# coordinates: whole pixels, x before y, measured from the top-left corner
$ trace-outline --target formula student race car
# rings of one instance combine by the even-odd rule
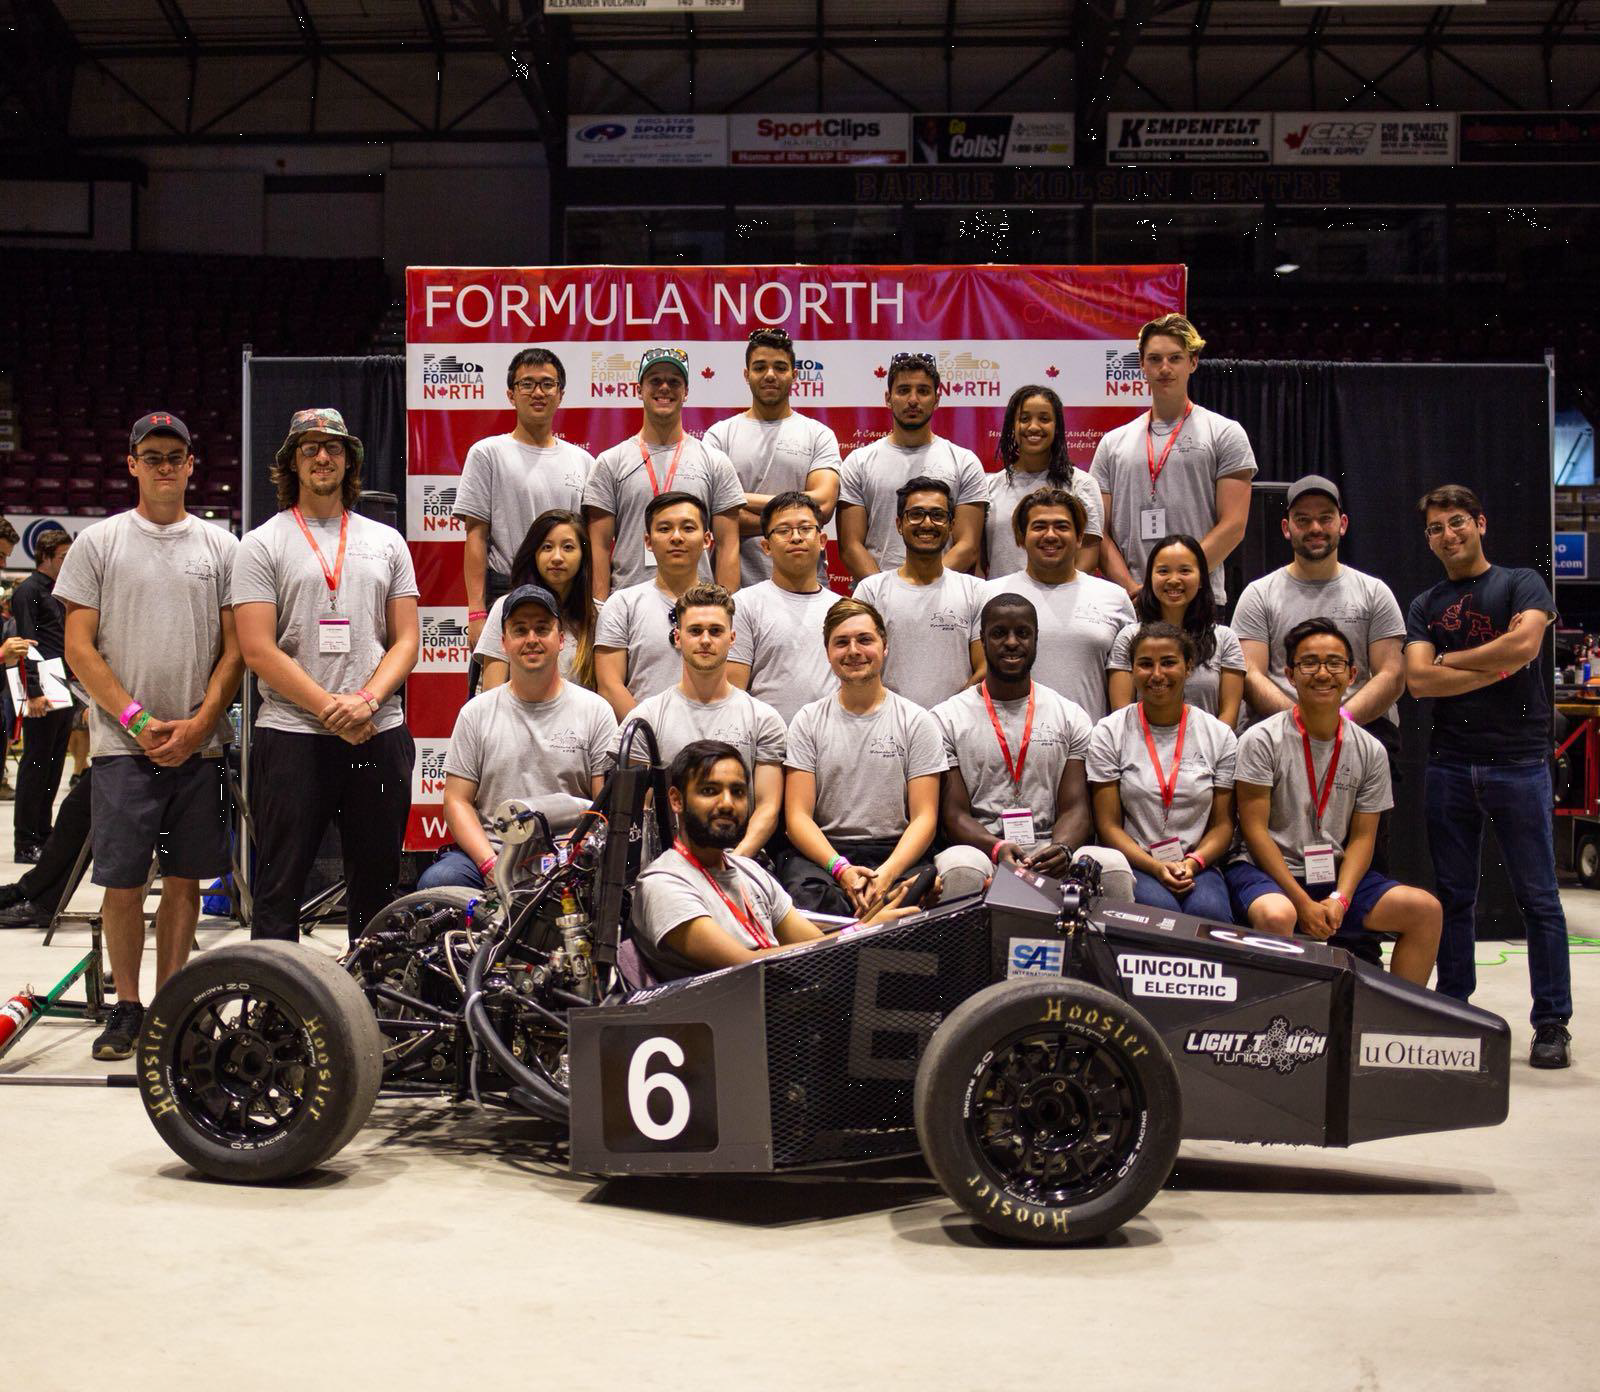
[[[558,843],[538,809],[508,802],[496,818],[505,844],[491,892],[421,891],[390,904],[340,962],[297,944],[249,943],[203,953],[172,977],[149,1007],[137,1054],[139,1085],[149,1117],[176,1154],[210,1176],[241,1182],[277,1181],[322,1165],[360,1129],[379,1093],[439,1095],[534,1115],[565,1127],[572,1170],[596,1175],[766,1173],[920,1153],[951,1198],[987,1229],[1028,1242],[1073,1243],[1103,1235],[1142,1210],[1169,1177],[1181,1138],[1342,1146],[1388,1136],[1499,1124],[1508,1112],[1509,1030],[1501,1018],[1401,982],[1324,943],[1274,937],[1099,897],[1096,865],[1084,858],[1060,881],[1002,868],[984,893],[697,977],[655,984],[627,926],[630,889],[642,863],[670,841],[665,782],[648,725],[634,720],[623,732],[625,754],[593,809]]]

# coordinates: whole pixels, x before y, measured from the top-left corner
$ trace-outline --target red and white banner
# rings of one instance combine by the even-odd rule
[[[408,685],[409,722],[419,748],[408,849],[441,844],[442,753],[466,693],[464,534],[450,516],[457,478],[470,445],[515,424],[505,385],[508,361],[522,347],[548,347],[562,358],[568,380],[557,432],[597,455],[639,428],[635,369],[642,349],[655,343],[684,349],[689,354],[691,383],[684,420],[693,434],[750,404],[741,368],[750,330],[770,324],[788,329],[797,345],[795,407],[832,427],[844,453],[883,434],[891,424],[883,397],[888,360],[896,351],[931,351],[939,360],[944,393],[933,423],[935,431],[993,461],[1006,400],[1019,385],[1048,384],[1063,398],[1070,453],[1086,467],[1099,437],[1149,405],[1137,358],[1137,330],[1150,319],[1185,307],[1186,271],[1181,265],[1097,267],[1019,266],[408,268],[407,277],[408,532],[421,591],[423,655]]]

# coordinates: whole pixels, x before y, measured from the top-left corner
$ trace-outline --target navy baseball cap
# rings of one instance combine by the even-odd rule
[[[187,446],[192,444],[190,433],[186,425],[173,414],[165,412],[152,412],[141,417],[133,426],[130,432],[130,453],[146,438],[153,434],[165,434],[179,439]]]
[[[511,591],[506,597],[502,611],[502,630],[510,621],[515,610],[526,604],[537,604],[559,620],[560,612],[557,601],[552,593],[544,587],[534,584],[525,584]]]

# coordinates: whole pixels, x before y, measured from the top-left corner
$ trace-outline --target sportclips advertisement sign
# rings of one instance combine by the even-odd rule
[[[728,118],[729,163],[735,166],[762,165],[838,166],[843,165],[906,165],[911,118],[903,113],[843,113],[831,114],[734,115]]]
[[[690,385],[684,420],[692,434],[749,406],[742,354],[750,330],[767,324],[785,327],[798,344],[793,405],[834,429],[844,454],[886,432],[890,423],[884,400],[889,357],[898,350],[927,350],[937,355],[945,392],[933,423],[937,432],[993,460],[1005,402],[1018,385],[1046,383],[1063,397],[1071,457],[1086,466],[1102,433],[1130,420],[1149,403],[1137,367],[1136,333],[1150,318],[1186,307],[1183,266],[1082,267],[882,266],[837,265],[776,267],[409,269],[407,275],[408,530],[421,592],[424,655],[408,685],[409,720],[420,749],[408,846],[423,850],[443,841],[441,755],[466,694],[464,534],[450,516],[458,477],[471,444],[514,425],[505,386],[508,363],[521,347],[544,346],[561,356],[568,379],[557,432],[595,455],[639,431],[636,367],[642,349],[659,343],[688,353]]]

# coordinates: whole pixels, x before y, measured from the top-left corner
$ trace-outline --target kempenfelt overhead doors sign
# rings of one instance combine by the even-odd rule
[[[727,164],[727,117],[719,115],[592,115],[568,117],[568,161],[570,167],[600,168],[641,167],[713,167]]]
[[[1245,164],[1270,162],[1272,152],[1272,116],[1267,113],[1141,112],[1112,112],[1107,119],[1107,160],[1117,164],[1193,162]]]

